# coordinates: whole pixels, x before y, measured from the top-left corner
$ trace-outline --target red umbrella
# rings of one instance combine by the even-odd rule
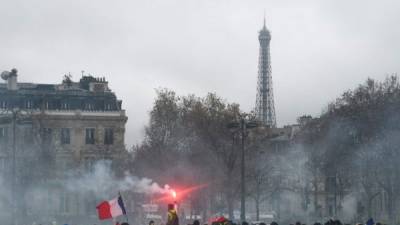
[[[227,219],[225,217],[221,216],[219,217],[218,217],[211,219],[211,222],[214,223],[222,223],[227,221]]]

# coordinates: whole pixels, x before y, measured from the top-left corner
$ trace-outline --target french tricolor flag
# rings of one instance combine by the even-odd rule
[[[104,201],[102,202],[96,207],[98,212],[99,219],[102,220],[113,218],[114,218],[121,215],[126,215],[126,212],[124,204],[121,196],[119,195],[118,197],[113,199],[109,201]]]

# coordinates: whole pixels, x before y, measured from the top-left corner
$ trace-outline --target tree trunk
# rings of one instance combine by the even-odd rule
[[[227,194],[226,192],[228,211],[228,215],[230,220],[232,220],[234,219],[233,208],[233,191],[232,178],[232,174],[233,173],[229,172],[228,177],[228,185],[226,190]]]
[[[255,201],[256,211],[256,221],[259,221],[260,219],[260,205],[259,196],[257,196]]]
[[[228,215],[230,220],[233,220],[234,219],[233,210],[233,200],[232,196],[229,196],[227,200],[228,204]]]
[[[216,210],[215,209],[215,195],[214,190],[211,190],[209,194],[209,210],[210,214],[214,214]]]
[[[389,219],[390,223],[389,221],[390,224],[394,224],[395,221],[393,209],[394,209],[394,197],[392,192],[390,192],[392,191],[388,192],[388,215]]]
[[[319,190],[318,185],[318,181],[316,176],[314,176],[313,184],[314,188],[314,197],[313,201],[314,211],[317,218],[320,219],[321,215],[319,206],[318,205],[318,194]]]
[[[260,219],[260,215],[259,217],[260,211],[260,200],[261,192],[260,194],[261,190],[260,185],[259,183],[255,184],[257,185],[256,188],[256,196],[255,200],[256,212],[256,220],[259,221]]]
[[[368,218],[372,218],[372,198],[370,197],[368,197],[367,204],[367,212]]]

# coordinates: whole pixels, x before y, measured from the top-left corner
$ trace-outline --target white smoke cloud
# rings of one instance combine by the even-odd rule
[[[71,177],[66,180],[66,186],[67,190],[74,192],[85,192],[89,191],[93,192],[97,195],[107,196],[111,193],[117,193],[120,191],[129,191],[137,193],[150,194],[164,194],[169,192],[171,188],[167,185],[161,186],[159,184],[148,178],[140,178],[127,173],[121,178],[117,178],[114,174],[111,168],[111,161],[101,161],[96,163],[92,172],[89,172],[78,178]]]

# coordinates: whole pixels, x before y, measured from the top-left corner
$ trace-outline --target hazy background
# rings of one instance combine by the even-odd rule
[[[258,31],[262,26],[264,8],[266,13],[267,26],[272,34],[271,49],[276,115],[279,126],[294,123],[297,117],[303,114],[318,115],[327,104],[345,90],[354,87],[368,77],[383,79],[386,75],[400,71],[400,1],[335,0],[327,1],[277,1],[181,0],[141,0],[112,1],[100,0],[44,0],[40,1],[0,0],[0,70],[8,70],[15,66],[19,71],[19,82],[60,83],[63,75],[70,72],[75,80],[79,80],[82,70],[95,76],[106,76],[112,89],[122,101],[129,118],[127,126],[126,142],[128,146],[141,141],[155,93],[154,88],[165,87],[175,90],[181,95],[192,93],[199,95],[214,92],[231,102],[237,102],[248,112],[254,107],[257,81]]]

